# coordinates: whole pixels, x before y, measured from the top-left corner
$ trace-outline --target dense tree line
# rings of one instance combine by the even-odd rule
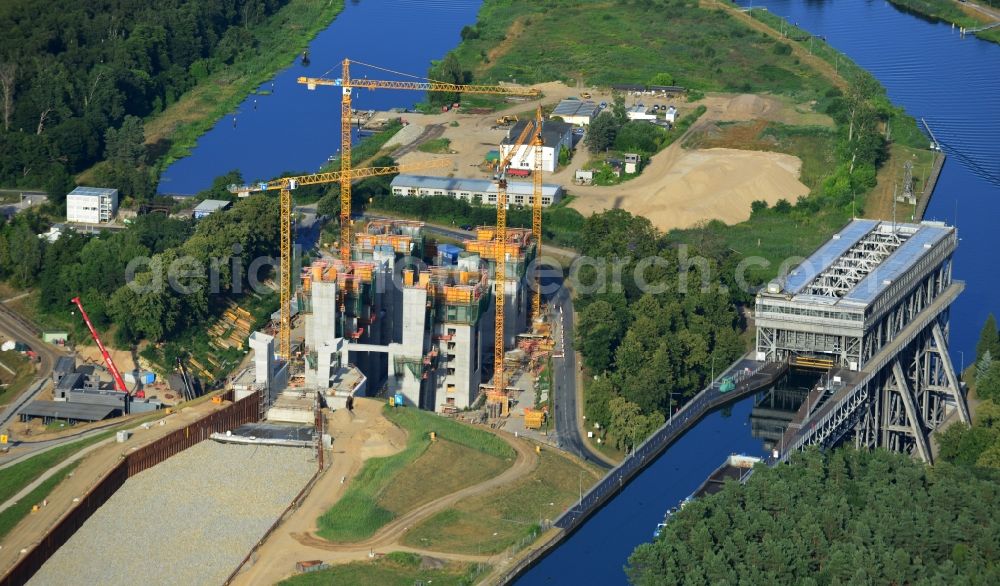
[[[976,407],[973,425],[969,426],[955,422],[939,437],[940,455],[942,459],[964,466],[1000,469],[1000,336],[995,318],[991,313],[984,324],[976,350],[976,361],[971,373],[971,385],[980,401]]]
[[[182,243],[152,256],[136,275],[133,282],[119,287],[112,293],[108,302],[108,314],[118,326],[119,341],[136,341],[143,338],[156,343],[204,322],[229,296],[249,290],[253,262],[257,259],[268,257],[276,250],[279,230],[278,204],[277,197],[255,196],[238,202],[228,211],[211,215],[199,221],[191,237]],[[270,276],[273,266],[268,262],[252,277],[262,281]]]
[[[741,324],[735,301],[742,298],[734,281],[735,261],[728,250],[707,248],[700,250],[668,245],[648,220],[617,209],[588,217],[580,231],[580,253],[595,260],[598,266],[585,266],[579,271],[576,307],[579,313],[575,345],[582,355],[585,367],[598,378],[590,381],[586,393],[587,420],[602,424],[622,449],[630,448],[661,424],[670,411],[702,389],[714,366],[721,369],[745,350],[739,334]]]
[[[147,167],[140,118],[161,110],[215,70],[233,63],[241,53],[253,50],[254,38],[248,29],[280,8],[288,0],[167,0],[151,3],[140,0],[97,0],[81,4],[60,4],[57,8],[42,0],[8,0],[0,4],[0,128],[0,184],[45,188],[57,202],[72,185],[72,175],[107,157],[113,161],[102,181],[122,190],[122,195],[145,197],[155,190],[155,179]]]
[[[770,468],[759,466],[745,486],[730,482],[720,493],[690,503],[670,520],[659,538],[652,543],[640,545],[631,555],[626,570],[631,582],[638,585],[688,584],[1000,584],[997,545],[1000,523],[996,510],[1000,503],[1000,484],[995,476],[984,476],[946,464],[930,469],[906,456],[878,450],[869,453],[842,448],[827,454],[812,450],[795,456],[791,464]]]

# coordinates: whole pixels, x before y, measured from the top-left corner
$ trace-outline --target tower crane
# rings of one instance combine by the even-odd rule
[[[515,155],[528,141],[530,136],[539,137],[541,128],[537,119],[534,123],[528,122],[518,137],[512,144],[511,148],[498,164],[497,184],[498,188],[497,201],[497,212],[495,242],[495,312],[494,389],[488,397],[491,403],[501,402],[501,414],[504,418],[509,415],[509,402],[506,391],[505,352],[505,337],[504,333],[505,317],[505,295],[507,232],[506,227],[507,187],[506,170]]]
[[[541,131],[543,123],[541,106],[539,105],[536,111],[536,132],[532,142],[535,158],[533,181],[532,226],[532,232],[536,245],[536,264],[534,280],[534,290],[532,296],[532,309],[531,316],[533,320],[540,317],[541,297],[540,270],[538,263],[541,259],[542,227],[542,155],[544,142],[541,135]]]
[[[340,182],[342,186],[351,184],[352,180],[376,176],[388,175],[403,172],[451,166],[451,161],[447,159],[434,159],[405,165],[378,167],[367,167],[337,171],[279,178],[254,184],[241,186],[234,184],[228,187],[230,192],[245,198],[248,194],[280,189],[280,288],[279,356],[288,361],[291,356],[291,276],[292,252],[291,191],[300,186]],[[348,245],[348,256],[346,262],[350,261]]]
[[[314,90],[319,86],[341,87],[341,173],[349,176],[351,168],[351,121],[352,109],[351,105],[353,88],[409,90],[443,92],[531,96],[539,96],[540,92],[536,89],[515,87],[503,85],[473,85],[448,83],[431,80],[423,81],[386,81],[363,78],[359,79],[351,77],[350,68],[351,63],[372,68],[399,75],[412,76],[380,67],[344,58],[342,65],[342,77],[335,79],[316,77],[299,77],[296,82],[306,85],[309,90]],[[351,227],[351,182],[341,182],[341,258],[346,262],[350,261]]]
[[[124,381],[110,354],[105,347],[85,310],[79,297],[75,297],[70,301],[78,307],[92,337],[96,343],[107,367],[114,380],[115,390],[129,394]],[[135,396],[138,398],[145,398],[145,394],[142,390],[138,390]]]

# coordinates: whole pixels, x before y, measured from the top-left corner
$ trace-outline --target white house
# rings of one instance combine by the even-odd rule
[[[569,98],[561,101],[551,113],[550,118],[560,118],[567,123],[579,126],[588,126],[593,118],[599,113],[599,107],[593,102],[588,100],[582,101],[577,99]]]
[[[677,109],[671,105],[664,112],[665,115],[664,120],[672,124],[676,122],[677,113]]]
[[[110,188],[81,187],[77,187],[66,197],[67,211],[67,222],[74,222],[94,224],[110,222],[115,216],[118,206],[118,190]]]
[[[572,124],[550,120],[543,120],[541,136],[543,141],[542,152],[542,170],[549,173],[554,172],[557,165],[560,151],[564,146],[567,150],[572,150]],[[510,165],[512,169],[533,170],[535,163],[535,147],[531,145],[523,145],[514,153]],[[510,129],[507,137],[500,143],[500,158],[506,158],[513,149],[513,143],[524,129],[526,124],[533,121],[521,120]]]
[[[485,204],[497,204],[497,186],[494,181],[483,179],[456,178],[400,174],[392,179],[390,186],[391,193],[396,196],[410,196],[421,197],[439,195],[445,195],[458,199]],[[509,181],[507,191],[508,205],[531,205],[533,201],[533,183],[526,181]],[[557,184],[542,184],[541,202],[543,207],[548,207],[561,199],[564,190]]]
[[[648,112],[645,106],[641,104],[639,104],[628,109],[627,113],[627,118],[631,121],[640,121],[638,120],[652,121],[656,120],[656,116],[653,112]]]

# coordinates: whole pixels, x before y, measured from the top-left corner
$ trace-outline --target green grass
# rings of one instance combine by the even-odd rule
[[[0,352],[0,360],[6,367],[15,372],[13,376],[6,370],[0,368],[0,381],[5,384],[0,390],[0,405],[4,405],[12,401],[31,384],[34,378],[35,370],[31,363],[20,354],[14,351]]]
[[[405,449],[395,455],[368,460],[339,501],[318,519],[319,536],[328,540],[342,542],[356,541],[373,535],[378,529],[391,521],[397,515],[380,498],[407,467],[425,453],[430,445],[430,432],[434,431],[440,439],[447,440],[495,458],[505,460],[514,458],[514,451],[506,442],[494,435],[434,414],[410,408],[390,408],[386,406],[383,412],[388,419],[408,432],[408,440]]]
[[[573,85],[578,81],[596,85],[623,83],[647,84],[659,73],[671,74],[678,85],[705,91],[768,91],[808,99],[818,97],[830,87],[829,81],[793,56],[774,52],[775,39],[755,31],[720,10],[701,8],[697,3],[678,0],[658,0],[640,3],[621,1],[553,4],[507,0],[485,0],[476,25],[477,38],[466,38],[455,51],[461,63],[481,80],[514,81],[525,84],[559,79]]]
[[[335,566],[328,570],[297,575],[279,583],[283,586],[312,586],[376,584],[380,586],[412,586],[419,584],[442,586],[467,586],[475,583],[477,577],[489,572],[492,567],[485,565],[450,562],[439,568],[427,569],[422,568],[422,559],[419,555],[402,552],[393,552],[372,562],[356,562]]]
[[[407,531],[403,539],[403,545],[456,553],[485,555],[501,552],[512,546],[523,544],[538,534],[540,522],[546,519],[553,520],[567,507],[578,499],[581,488],[584,492],[601,477],[595,469],[583,466],[553,450],[543,449],[539,457],[539,464],[531,473],[512,484],[461,500],[452,507],[437,514]]]
[[[32,457],[0,471],[0,502],[5,502],[48,470],[80,450],[114,435],[120,429],[135,427],[143,422],[164,416],[161,411],[148,416],[105,430],[90,437],[71,443],[62,445]]]
[[[774,277],[785,259],[805,257],[818,247],[851,219],[850,210],[825,210],[815,213],[794,209],[786,214],[771,208],[752,215],[749,220],[730,226],[716,220],[698,228],[672,231],[668,234],[668,240],[674,242],[685,242],[704,250],[714,246],[735,250],[744,259],[752,257],[759,259],[768,265],[749,264],[745,273],[749,284],[761,284]],[[859,197],[859,208],[862,202]]]
[[[981,13],[981,17],[973,16],[966,12],[952,0],[889,0],[889,2],[904,11],[914,13],[935,20],[945,21],[967,28],[978,28],[994,21]],[[985,40],[1000,43],[1000,30],[992,29],[975,34]],[[978,0],[979,4],[991,4],[987,1]],[[1000,3],[995,3],[993,7],[999,7]]]
[[[447,138],[437,138],[429,140],[418,147],[418,151],[435,154],[449,154],[453,152],[450,147],[451,141]]]
[[[0,512],[0,542],[4,539],[9,532],[14,529],[21,520],[30,513],[32,506],[39,503],[47,497],[57,485],[61,482],[75,469],[79,462],[74,462],[46,480],[17,503]]]

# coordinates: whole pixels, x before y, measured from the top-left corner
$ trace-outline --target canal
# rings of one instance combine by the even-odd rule
[[[764,7],[820,37],[872,72],[887,88],[891,99],[917,118],[926,118],[949,156],[926,217],[958,223],[961,241],[954,268],[956,278],[966,280],[968,287],[953,307],[951,332],[952,354],[957,365],[972,360],[978,332],[988,312],[1000,313],[1000,285],[994,227],[1000,219],[1000,75],[1000,46],[971,38],[961,39],[949,24],[935,23],[904,13],[881,1],[808,2],[755,0],[754,7]],[[457,43],[462,26],[474,23],[479,0],[349,0],[340,16],[310,44],[310,66],[297,62],[274,77],[273,93],[248,97],[233,116],[226,117],[200,139],[192,154],[168,167],[160,187],[162,192],[192,194],[209,186],[213,178],[232,169],[240,169],[246,179],[275,177],[286,171],[314,171],[337,150],[340,106],[336,90],[309,92],[294,82],[297,75],[337,75],[338,62],[345,57],[422,75],[431,59],[438,59]],[[764,455],[763,443],[751,437],[749,417],[753,399],[745,399],[725,412],[715,412],[689,432],[565,542],[519,580],[517,584],[625,584],[622,568],[634,546],[649,540],[664,511],[692,492],[731,452]],[[357,92],[355,99],[357,109],[384,109],[410,106],[424,97],[414,92]],[[270,80],[259,89],[272,90]]]
[[[900,11],[881,1],[805,2],[790,0],[754,0],[753,7],[765,7],[826,41],[874,74],[887,89],[891,100],[915,117],[925,117],[949,156],[925,217],[958,224],[961,241],[954,263],[955,278],[967,281],[967,289],[953,306],[951,317],[951,354],[957,366],[972,360],[979,330],[988,313],[1000,314],[1000,275],[995,232],[1000,216],[1000,45],[962,37],[949,24],[932,22]],[[732,407],[729,417],[714,412],[671,447],[662,456],[548,556],[515,583],[521,586],[552,584],[625,584],[626,578],[622,569],[636,545],[649,540],[664,511],[692,492],[732,452],[763,455],[763,444],[751,437],[749,417],[753,399],[747,399]]]
[[[347,0],[343,11],[309,46],[310,63],[304,66],[300,59],[259,87],[259,94],[249,96],[234,113],[224,117],[211,130],[201,137],[190,155],[171,164],[162,175],[159,192],[191,195],[210,186],[213,178],[238,168],[246,180],[267,179],[285,174],[314,172],[339,150],[340,114],[340,89],[327,87],[312,92],[295,82],[300,75],[340,78],[340,62],[346,58],[385,67],[420,76],[426,75],[431,60],[439,59],[458,44],[462,27],[475,24],[480,0]],[[424,92],[355,90],[354,107],[362,110],[410,107],[425,98]],[[375,69],[352,68],[352,75],[359,77],[387,78]]]

